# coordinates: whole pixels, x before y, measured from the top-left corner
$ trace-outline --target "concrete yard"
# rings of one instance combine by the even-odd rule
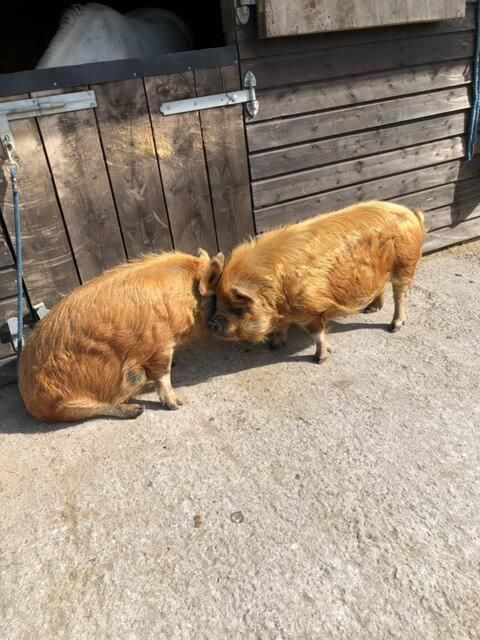
[[[216,342],[179,353],[172,380],[187,404],[176,413],[158,409],[153,395],[145,396],[146,412],[136,421],[101,420],[49,429],[27,416],[14,385],[0,389],[0,639],[5,640],[195,640],[460,640],[480,637],[480,242],[423,259],[407,308],[407,325],[396,335],[385,331],[392,314],[391,295],[381,313],[332,322],[330,341],[335,352],[324,366],[309,362],[314,349],[307,335],[295,331],[283,352]]]

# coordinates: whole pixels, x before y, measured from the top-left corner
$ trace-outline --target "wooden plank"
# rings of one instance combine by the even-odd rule
[[[283,224],[310,217],[322,212],[333,211],[357,202],[370,199],[395,200],[408,194],[419,192],[417,202],[412,202],[410,206],[423,207],[423,193],[427,189],[447,183],[454,183],[460,176],[464,179],[474,176],[478,176],[480,172],[480,159],[477,158],[469,162],[457,161],[448,162],[420,169],[343,188],[264,208],[254,212],[256,220],[256,227],[258,232]]]
[[[469,87],[463,86],[447,90],[398,98],[383,102],[378,102],[339,109],[250,125],[247,129],[247,136],[250,152],[315,140],[345,133],[373,128],[429,116],[463,110],[470,106]]]
[[[257,0],[258,32],[259,37],[272,38],[287,36],[295,36],[314,33],[385,26],[395,24],[405,24],[428,21],[452,19],[465,16],[466,0],[425,0],[421,2],[414,0],[405,0],[399,3],[395,0],[359,0],[349,4],[346,11],[344,4],[338,0]]]
[[[14,351],[9,340],[9,335],[8,328],[6,323],[9,318],[17,316],[17,298],[15,296],[0,300],[0,358],[4,358],[12,355]],[[24,300],[24,315],[28,314],[27,306]]]
[[[5,322],[12,317],[17,317],[17,299],[16,295],[0,300],[0,325],[3,334],[5,331]],[[26,315],[29,311],[27,307],[26,301],[24,297],[24,315]]]
[[[424,254],[434,251],[456,244],[475,239],[480,237],[480,217],[467,220],[458,224],[433,231],[428,234],[424,243],[423,250]]]
[[[165,101],[194,97],[196,95],[193,72],[147,78],[145,83],[163,184],[174,244],[177,249],[190,252],[196,252],[200,246],[209,252],[215,252],[217,248],[214,220],[209,188],[200,122],[198,112],[164,116],[159,111],[160,105]]]
[[[254,234],[253,214],[244,126],[243,109],[241,105],[224,108],[217,108],[200,111],[203,138],[219,247],[222,251],[228,251],[247,237]],[[197,95],[205,95],[240,89],[240,82],[237,66],[212,69],[195,71],[195,78]]]
[[[6,240],[3,230],[0,225],[0,267],[8,266],[14,264],[14,260],[9,247]],[[2,188],[0,185],[0,192],[4,190]],[[2,215],[0,210],[0,217]],[[6,188],[6,185],[3,186]],[[1,181],[1,175],[0,178]]]
[[[13,350],[11,348],[10,357],[6,357],[2,358],[0,365],[0,387],[9,384],[16,382],[17,378],[17,360],[16,356],[11,357],[12,352],[13,354]]]
[[[468,120],[466,113],[462,112],[452,115],[442,116],[383,129],[380,136],[379,129],[314,142],[260,153],[250,156],[250,166],[252,179],[256,180],[288,172],[293,172],[328,163],[333,163],[345,160],[405,147],[447,137],[463,134]]]
[[[336,109],[340,107],[390,98],[429,91],[462,85],[470,82],[471,60],[453,60],[429,65],[384,71],[308,84],[289,85],[276,89],[269,89],[265,91],[261,88],[257,91],[260,108],[255,122],[316,111],[323,109]]]
[[[103,149],[112,186],[127,252],[129,258],[145,253],[172,249],[172,244],[168,219],[143,82],[140,78],[125,81],[91,86],[96,95],[98,106],[96,110]]]
[[[20,166],[18,174],[18,185],[20,193],[24,280],[33,304],[43,301],[49,308],[62,296],[79,284],[78,278],[65,227],[57,200],[48,165],[36,123],[34,119],[13,120],[10,125],[16,144],[16,156]],[[0,171],[0,205],[10,237],[14,243],[14,231],[11,188],[6,176]],[[24,98],[29,96],[12,96],[1,100],[11,100]]]
[[[421,65],[443,61],[464,59],[472,56],[474,48],[474,32],[460,32],[429,37],[411,38],[378,43],[363,44],[353,48],[348,46],[310,53],[254,59],[241,62],[242,74],[250,69],[256,77],[258,87],[264,89],[300,83],[304,83],[384,70]]]
[[[2,365],[4,359],[10,357],[15,353],[13,348],[10,342],[0,342],[0,360],[2,360]],[[1,377],[1,372],[0,375],[0,386],[2,386]]]
[[[408,37],[426,37],[439,34],[471,30],[475,28],[475,14],[473,5],[468,5],[464,16],[456,19],[445,20],[413,25],[361,29],[344,32],[314,34],[310,35],[292,36],[284,38],[276,38],[258,39],[256,21],[253,15],[248,24],[237,28],[239,54],[241,59],[278,55],[282,55],[349,45],[354,46],[368,42],[374,42],[379,43],[386,40],[402,39]]]
[[[464,157],[465,153],[464,139],[458,136],[433,142],[400,149],[393,151],[308,170],[256,182],[252,186],[254,206],[258,208],[281,202],[290,199],[294,199],[348,185],[372,180],[397,173],[401,173],[441,162],[445,162]]]
[[[444,208],[448,207],[452,210],[460,204],[465,202],[480,201],[480,181],[478,176],[468,179],[462,179],[462,169],[456,182],[446,183],[439,186],[395,198],[397,202],[411,208],[418,206],[420,201],[423,209],[426,211],[437,208]],[[468,162],[463,166],[468,168]]]
[[[0,299],[11,297],[16,295],[16,273],[15,269],[11,268],[5,269],[0,269]]]
[[[82,282],[89,280],[101,272],[123,261],[126,257],[102,150],[93,109],[88,109],[60,114],[38,117],[39,125],[78,268]],[[42,92],[34,95],[49,95],[63,92]]]
[[[447,226],[451,226],[470,219],[480,216],[480,206],[477,199],[469,202],[464,202],[461,204],[444,207],[425,212],[425,226],[428,231],[435,231]]]

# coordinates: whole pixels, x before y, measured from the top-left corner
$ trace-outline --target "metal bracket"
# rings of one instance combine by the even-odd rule
[[[236,16],[239,24],[244,25],[248,24],[250,17],[250,7],[255,7],[257,0],[237,0],[236,5]]]
[[[259,107],[255,92],[256,82],[254,74],[249,70],[245,75],[243,84],[245,88],[242,90],[223,93],[174,101],[167,102],[160,104],[160,111],[164,116],[189,112],[193,111],[244,103],[246,107],[247,115],[247,119],[252,120],[258,112]]]
[[[12,155],[15,150],[15,141],[10,126],[10,121],[20,119],[62,113],[84,109],[93,108],[97,106],[96,96],[94,91],[83,91],[65,94],[61,94],[50,96],[4,102],[0,102],[0,143],[9,161],[12,161]]]
[[[7,320],[7,326],[9,331],[10,337],[10,341],[12,345],[15,352],[19,351],[18,350],[18,317],[12,317]],[[30,318],[30,325],[34,323],[36,319],[40,320],[44,318],[47,314],[48,310],[45,304],[42,302],[33,306],[34,312],[37,318]]]

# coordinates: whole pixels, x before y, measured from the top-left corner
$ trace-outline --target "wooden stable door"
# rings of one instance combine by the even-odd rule
[[[78,88],[95,90],[97,108],[13,121],[11,127],[16,143],[19,168],[18,184],[20,190],[25,284],[28,302],[33,305],[44,302],[48,308],[71,289],[124,260],[150,252],[174,249],[195,253],[201,247],[211,253],[228,250],[254,231],[244,127],[243,107],[239,105],[165,116],[159,112],[162,102],[240,89],[239,67],[232,65],[177,74],[127,80]],[[13,255],[14,236],[10,186],[4,174],[0,188],[0,207],[2,211],[2,234],[0,238],[0,326],[15,313]],[[0,100],[11,100],[28,96],[12,96]]]

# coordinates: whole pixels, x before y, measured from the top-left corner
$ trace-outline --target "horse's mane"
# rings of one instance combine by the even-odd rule
[[[85,5],[75,4],[71,4],[63,13],[60,19],[59,27],[54,36],[47,49],[42,56],[41,60],[42,64],[48,64],[53,53],[56,44],[59,38],[67,35],[72,30],[76,20],[81,14],[84,9]]]

